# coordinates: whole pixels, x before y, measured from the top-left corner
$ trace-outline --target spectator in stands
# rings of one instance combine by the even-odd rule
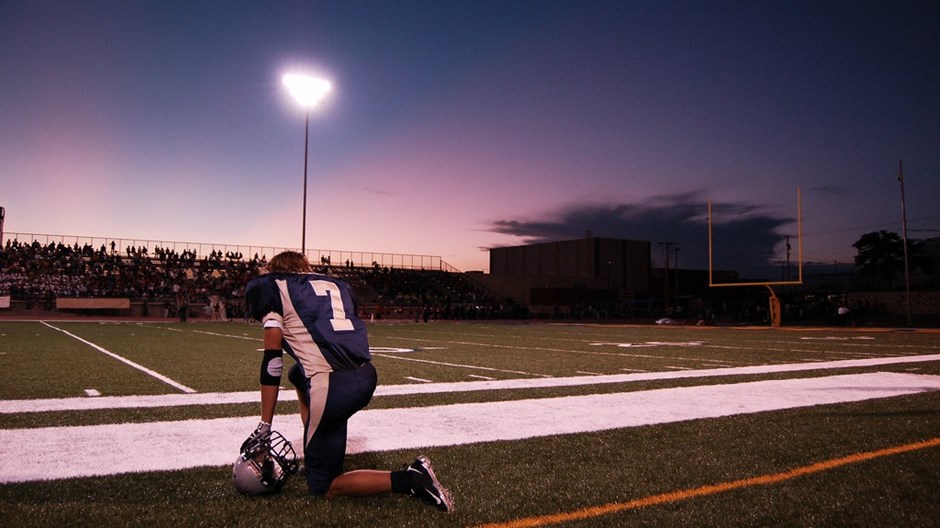
[[[187,321],[189,309],[189,304],[187,296],[182,292],[177,295],[176,304],[178,317],[180,322],[184,323]]]

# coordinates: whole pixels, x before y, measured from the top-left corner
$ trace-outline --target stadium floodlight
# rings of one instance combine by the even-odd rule
[[[316,107],[320,102],[332,89],[331,83],[327,80],[300,74],[289,73],[282,76],[282,82],[287,88],[290,94],[305,110],[305,143],[304,166],[302,238],[301,252],[305,254],[306,229],[307,181],[308,149],[309,139],[309,109]]]
[[[289,73],[284,75],[282,79],[290,94],[302,107],[309,109],[317,106],[322,99],[332,90],[331,83],[324,79],[298,74],[293,74]]]

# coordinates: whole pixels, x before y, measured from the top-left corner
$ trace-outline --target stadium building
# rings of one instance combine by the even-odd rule
[[[498,297],[529,308],[534,313],[547,312],[566,315],[558,312],[582,311],[617,312],[624,303],[645,295],[650,290],[650,241],[587,237],[583,239],[496,248],[490,249],[490,274],[478,276],[479,281]]]

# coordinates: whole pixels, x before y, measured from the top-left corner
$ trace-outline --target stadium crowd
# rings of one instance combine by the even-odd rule
[[[183,319],[201,314],[190,313],[190,305],[202,305],[206,319],[229,319],[244,316],[244,288],[250,279],[261,274],[267,262],[266,256],[255,255],[247,259],[239,252],[212,251],[201,257],[191,250],[176,251],[168,248],[127,247],[120,253],[114,242],[98,247],[38,242],[22,243],[14,239],[6,242],[0,255],[0,296],[8,295],[38,309],[53,309],[57,297],[107,298],[121,297],[148,304],[163,305],[166,314]],[[316,271],[344,279],[351,285],[362,303],[368,305],[369,312],[365,316],[381,317],[405,310],[425,318],[492,318],[498,311],[485,300],[478,290],[457,274],[434,270],[407,270],[383,267],[375,263],[368,267],[356,267],[351,261],[337,267],[322,259]]]

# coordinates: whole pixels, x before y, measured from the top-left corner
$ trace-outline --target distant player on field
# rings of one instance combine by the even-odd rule
[[[266,267],[268,273],[252,280],[247,286],[246,297],[251,316],[263,323],[264,352],[260,370],[261,420],[251,437],[270,435],[282,373],[282,355],[285,350],[296,362],[287,375],[298,394],[304,428],[304,459],[309,493],[328,497],[372,495],[391,492],[414,496],[446,512],[453,511],[454,505],[448,491],[440,485],[427,458],[422,455],[401,471],[362,470],[343,472],[343,466],[346,450],[348,418],[369,403],[377,384],[376,370],[372,364],[365,325],[356,315],[351,290],[344,281],[314,273],[304,255],[289,250],[273,257]]]

